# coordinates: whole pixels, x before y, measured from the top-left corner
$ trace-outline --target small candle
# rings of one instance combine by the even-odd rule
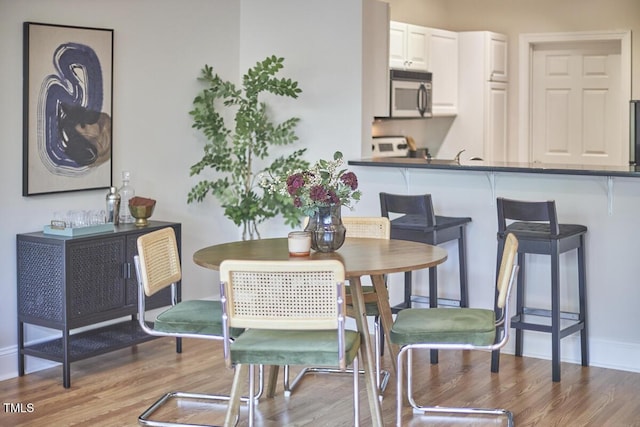
[[[295,257],[304,257],[310,255],[311,241],[311,236],[310,232],[304,231],[293,231],[288,234],[288,247],[289,255]]]

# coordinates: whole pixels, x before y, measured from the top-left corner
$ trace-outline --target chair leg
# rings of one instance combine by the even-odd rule
[[[428,269],[429,281],[429,307],[434,308],[438,307],[438,294],[437,271],[437,267],[432,267]],[[438,364],[438,350],[431,350],[430,353],[431,364]]]
[[[460,275],[460,307],[469,307],[468,298],[467,275],[466,264],[466,254],[465,231],[465,227],[461,226],[460,232],[460,236],[458,240],[459,271]]]
[[[380,322],[380,318],[379,316],[375,316],[374,321],[375,322],[379,324],[379,352],[380,356],[384,356],[384,339],[385,341],[384,333],[384,329],[381,327]]]
[[[516,307],[515,312],[516,316],[519,316],[521,322],[524,322],[525,292],[525,253],[518,253],[518,265],[519,267],[516,288],[517,286],[516,295]],[[515,334],[515,355],[521,357],[523,354],[523,329],[516,327]]]
[[[164,395],[142,413],[138,418],[138,424],[145,426],[163,427],[180,426],[187,426],[210,427],[213,426],[202,424],[192,424],[154,420],[149,418],[166,403],[171,399],[178,399],[193,400],[213,402],[228,402],[232,399],[232,395],[216,395],[200,393],[196,393],[177,391],[171,391]],[[261,396],[264,389],[264,367],[260,364],[258,373],[259,377],[258,386],[258,390],[255,394],[253,390],[246,396],[253,396],[253,399],[244,396],[240,397],[240,402],[256,402]]]
[[[498,277],[504,248],[504,239],[498,238],[497,256],[496,269],[496,277]],[[499,372],[500,349],[492,351],[491,359],[491,372],[495,373]],[[501,312],[497,305],[498,291],[496,288],[494,299],[494,308],[496,319],[500,318]],[[499,335],[500,331],[496,329],[496,336],[495,338],[496,342],[500,339]]]
[[[580,245],[578,248],[578,264],[579,280],[578,284],[579,288],[579,320],[582,324],[581,337],[581,358],[582,366],[589,366],[588,330],[587,323],[587,304],[586,281],[585,249],[584,242],[584,236],[581,236]]]
[[[552,248],[551,259],[551,324],[552,346],[552,380],[555,382],[559,382],[561,377],[560,368],[560,303],[559,280],[559,249],[557,244]]]
[[[249,395],[253,395],[255,388],[255,374],[254,370],[256,365],[250,364],[249,367]],[[249,427],[253,427],[255,424],[255,402],[251,401],[248,403],[249,409]]]
[[[467,408],[463,407],[422,406],[418,405],[413,398],[413,388],[412,384],[413,380],[412,371],[412,355],[413,349],[406,347],[400,350],[397,357],[396,404],[396,427],[403,427],[402,419],[403,389],[403,364],[406,353],[407,379],[407,397],[413,409],[413,414],[424,414],[426,415],[430,413],[443,414],[485,415],[502,416],[507,417],[507,427],[514,427],[514,420],[513,413],[504,409]]]
[[[359,427],[360,412],[359,407],[359,360],[362,352],[358,349],[358,354],[356,358],[352,362],[353,386],[353,405],[354,427]]]

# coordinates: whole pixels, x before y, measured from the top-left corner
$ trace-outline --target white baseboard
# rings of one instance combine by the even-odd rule
[[[0,350],[0,381],[16,377],[18,376],[18,355],[17,346],[12,346]],[[35,372],[41,370],[60,365],[60,363],[38,358],[26,356],[25,359],[25,373]]]
[[[591,366],[633,372],[640,372],[640,345],[603,340],[589,339],[589,365]],[[548,333],[544,333],[529,331],[524,331],[524,341],[523,356],[551,360],[551,341]],[[561,339],[561,361],[580,365],[581,361],[580,341],[579,334],[574,334]],[[514,335],[511,335],[509,342],[503,350],[506,354],[514,354],[515,342]]]

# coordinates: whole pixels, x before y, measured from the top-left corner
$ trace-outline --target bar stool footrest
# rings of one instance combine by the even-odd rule
[[[522,320],[522,315],[516,315],[511,318],[511,327],[515,329],[538,331],[536,332],[552,333],[552,326],[545,324],[531,322]],[[561,316],[561,319],[572,321],[573,323],[564,327],[559,330],[561,339],[572,334],[584,329],[584,321],[576,318],[575,313],[566,313],[572,316],[564,317]],[[551,317],[546,315],[541,315],[537,313],[532,313],[527,313],[528,316]]]
[[[538,316],[547,317],[552,317],[552,311],[548,309],[535,308],[523,307],[523,314]],[[571,312],[561,311],[560,314],[560,318],[564,320],[572,320],[576,321],[580,320],[580,314],[575,312]]]

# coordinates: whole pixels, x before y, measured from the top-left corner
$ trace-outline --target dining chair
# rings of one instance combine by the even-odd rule
[[[345,329],[346,316],[345,297],[345,275],[343,263],[334,259],[320,260],[278,261],[226,260],[220,264],[220,292],[223,312],[224,356],[227,367],[235,366],[237,370],[242,365],[249,365],[249,395],[253,395],[255,386],[255,365],[278,365],[331,366],[344,370],[351,364],[353,368],[353,425],[359,426],[359,374],[358,364],[361,337],[358,332]],[[249,426],[255,425],[255,401],[249,403]],[[232,328],[241,328],[245,331],[232,341]]]
[[[390,332],[390,340],[401,347],[397,357],[396,422],[397,427],[402,427],[403,391],[403,369],[405,357],[407,364],[407,396],[414,413],[451,413],[471,415],[495,415],[506,416],[508,425],[513,427],[513,413],[504,409],[457,408],[437,406],[422,406],[417,404],[413,396],[413,350],[495,350],[503,347],[509,339],[510,319],[510,294],[518,268],[516,262],[518,247],[518,239],[512,234],[508,234],[505,239],[504,251],[496,281],[497,294],[492,292],[497,299],[496,306],[498,310],[477,308],[410,308],[399,312]]]
[[[390,372],[381,369],[381,357],[383,353],[384,333],[380,323],[376,292],[373,285],[364,285],[362,289],[364,298],[366,315],[374,318],[374,335],[376,382],[377,387],[381,396],[387,386],[390,378]],[[386,239],[390,239],[390,223],[387,217],[365,217],[347,216],[341,218],[346,230],[346,237]],[[289,378],[289,366],[284,366],[284,396],[289,396],[307,373],[350,373],[350,368],[345,372],[331,368],[321,367],[304,367],[291,382]],[[346,286],[345,302],[347,306],[347,314],[350,318],[354,316],[350,287]],[[363,369],[360,374],[364,374]]]
[[[143,331],[153,336],[218,340],[232,340],[241,333],[242,329],[232,329],[225,339],[223,332],[221,302],[213,300],[179,300],[177,284],[182,278],[181,273],[180,256],[173,228],[168,227],[138,237],[137,242],[138,254],[133,257],[138,281],[138,322]],[[153,414],[171,399],[178,399],[213,402],[225,402],[229,400],[229,395],[170,391],[165,394],[139,416],[138,421],[140,425],[151,426],[174,426],[197,425],[149,419]],[[153,322],[147,320],[148,314],[145,308],[145,296],[150,296],[168,287],[171,286],[172,303],[170,307],[156,315]],[[261,365],[259,377],[260,384],[259,389],[252,400],[257,400],[262,393],[264,382],[264,370]],[[248,397],[241,397],[241,401],[248,402]]]

